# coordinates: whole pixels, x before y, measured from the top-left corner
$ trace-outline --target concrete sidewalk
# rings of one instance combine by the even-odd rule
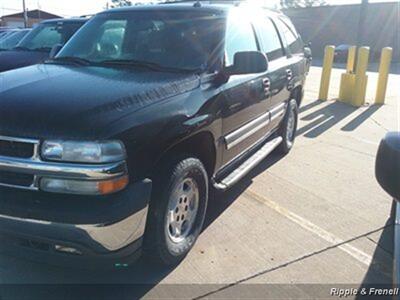
[[[229,192],[223,194],[217,193],[211,200],[205,229],[194,249],[183,263],[173,270],[162,269],[142,260],[132,269],[109,273],[70,270],[29,263],[7,257],[0,257],[0,283],[83,283],[122,284],[145,283],[150,284],[139,291],[139,295],[152,298],[164,295],[160,283],[175,284],[210,284],[196,288],[186,287],[191,296],[223,297],[224,293],[239,286],[254,283],[268,284],[273,283],[315,283],[319,284],[350,283],[356,286],[367,283],[391,283],[391,227],[389,219],[392,201],[378,185],[374,176],[375,155],[380,140],[388,130],[399,130],[399,97],[400,75],[393,75],[390,79],[387,104],[383,106],[367,106],[357,109],[335,101],[322,102],[317,100],[321,68],[313,67],[309,77],[305,99],[301,110],[298,137],[293,151],[286,157],[274,155],[266,160]],[[333,71],[331,99],[336,98],[341,70]],[[373,99],[377,74],[370,75],[368,101]],[[301,287],[295,291],[301,294]],[[102,288],[102,298],[106,295]]]

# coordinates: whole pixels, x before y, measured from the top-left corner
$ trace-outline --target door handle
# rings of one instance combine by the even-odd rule
[[[271,83],[269,78],[263,78],[262,80],[264,92],[265,96],[269,97],[271,90]]]
[[[288,81],[291,81],[292,80],[293,76],[292,70],[288,69],[286,71]]]

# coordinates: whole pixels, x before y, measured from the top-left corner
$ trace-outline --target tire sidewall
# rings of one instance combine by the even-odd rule
[[[289,101],[288,106],[282,126],[281,135],[283,139],[282,145],[283,147],[283,152],[288,153],[291,149],[293,146],[295,141],[298,122],[298,107],[297,103],[295,99],[293,99]],[[295,121],[294,128],[293,139],[289,141],[287,137],[289,118],[292,111],[294,114],[294,123]]]
[[[164,265],[174,265],[179,263],[189,252],[195,243],[202,229],[207,208],[208,200],[209,185],[207,172],[200,160],[186,156],[182,156],[171,162],[164,165],[155,183],[146,229],[145,242],[146,253]],[[199,191],[199,205],[195,221],[189,236],[183,241],[179,243],[173,242],[168,235],[165,227],[170,197],[175,186],[186,177],[189,177],[196,181]]]
[[[202,229],[204,221],[205,213],[207,208],[208,196],[208,184],[207,175],[205,174],[205,170],[198,165],[197,167],[192,167],[187,169],[184,173],[179,176],[174,175],[171,181],[171,184],[168,191],[170,196],[176,185],[186,178],[192,178],[196,183],[199,190],[199,205],[195,221],[192,228],[190,233],[184,241],[177,243],[171,240],[169,236],[166,233],[165,227],[167,215],[168,207],[168,200],[167,203],[163,220],[164,226],[164,237],[166,245],[170,255],[178,257],[184,255],[186,255],[193,246],[197,239]]]

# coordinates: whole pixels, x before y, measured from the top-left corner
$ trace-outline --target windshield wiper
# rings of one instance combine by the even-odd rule
[[[46,52],[50,52],[51,50],[51,48],[49,47],[37,47],[39,48],[34,48],[29,50],[33,51]]]
[[[71,56],[66,56],[62,57],[57,57],[47,61],[47,62],[54,63],[68,63],[75,64],[79,65],[86,66],[93,64],[93,62],[89,60],[83,58]]]
[[[18,50],[27,51],[31,51],[33,50],[29,48],[24,46],[17,46],[12,49],[14,50]]]
[[[108,65],[129,66],[142,67],[147,68],[151,70],[162,72],[188,73],[192,73],[199,72],[202,70],[200,69],[187,69],[174,67],[164,66],[156,63],[144,61],[137,60],[121,59],[116,59],[112,60],[108,60],[100,61],[99,64]]]

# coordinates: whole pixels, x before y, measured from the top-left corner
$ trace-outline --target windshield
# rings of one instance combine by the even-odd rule
[[[206,69],[222,38],[223,28],[222,19],[215,15],[183,12],[131,12],[101,14],[92,19],[61,51],[57,58],[74,57],[97,63],[106,62],[110,63],[115,62],[127,62],[131,61],[151,63],[166,67],[190,70],[197,69]]]
[[[27,30],[22,30],[17,32],[16,32],[0,40],[0,50],[8,50],[14,48],[20,41],[29,31]]]
[[[45,50],[50,51],[52,47],[58,44],[62,44],[66,43],[77,30],[82,26],[82,22],[65,22],[59,21],[61,22],[43,23],[34,28],[19,44],[18,47],[25,48],[29,50]]]

